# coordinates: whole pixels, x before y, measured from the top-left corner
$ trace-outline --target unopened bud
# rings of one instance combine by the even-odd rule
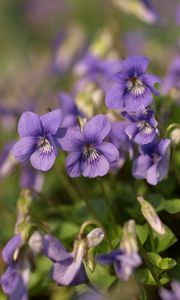
[[[180,128],[176,128],[173,130],[172,131],[170,135],[170,137],[174,145],[175,144],[176,145],[180,143]]]
[[[156,212],[153,206],[141,196],[138,196],[137,198],[141,206],[141,211],[144,217],[152,228],[153,229],[154,229],[157,233],[162,235],[165,234],[165,230],[164,226]]]
[[[43,238],[42,234],[38,231],[35,231],[31,236],[28,242],[29,246],[33,252],[35,254],[41,253],[40,252],[42,248]]]
[[[89,248],[91,248],[96,246],[100,244],[103,240],[105,236],[105,234],[102,228],[96,228],[92,230],[87,236],[88,249]]]
[[[130,220],[124,224],[123,230],[122,241],[121,239],[120,249],[125,250],[126,253],[130,255],[131,254],[138,251],[136,235],[135,226],[135,222],[134,220]]]

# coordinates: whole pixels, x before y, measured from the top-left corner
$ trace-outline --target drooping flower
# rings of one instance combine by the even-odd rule
[[[7,245],[3,248],[2,254],[4,261],[8,264],[8,268],[7,269],[3,274],[0,279],[0,282],[4,293],[8,295],[10,300],[28,300],[27,283],[28,283],[30,268],[28,261],[24,258],[23,257],[19,257],[19,253],[20,249],[23,245],[23,241],[21,235],[17,233],[12,239],[8,241]]]
[[[168,69],[167,75],[164,80],[161,89],[163,94],[166,95],[168,94],[170,90],[174,88],[178,91],[180,90],[180,56],[176,56],[172,61]]]
[[[169,161],[170,155],[170,139],[162,139],[159,141],[155,141],[152,143],[145,145],[140,146],[140,156],[134,161],[133,166],[132,172],[133,176],[137,178],[138,179],[146,179],[149,184],[154,185],[163,180],[166,176],[168,172]]]
[[[125,59],[122,63],[122,70],[118,73],[114,75],[111,79],[107,88],[106,97],[105,101],[108,108],[116,109],[117,108],[123,109],[129,111],[136,111],[140,105],[148,106],[151,103],[153,98],[153,94],[157,95],[160,93],[154,88],[154,84],[160,82],[160,80],[157,76],[146,73],[147,68],[149,63],[147,58],[142,56],[132,56]]]
[[[172,291],[171,289],[171,291],[164,288],[161,288],[160,293],[161,299],[164,300],[180,300],[180,283],[177,281],[173,281],[171,284]]]
[[[120,121],[116,122],[113,122],[111,125],[111,130],[109,134],[109,141],[113,144],[114,144],[117,149],[119,150],[119,154],[120,158],[118,163],[118,167],[121,168],[124,164],[126,159],[126,155],[128,154],[130,159],[132,159],[134,154],[133,145],[131,141],[129,139],[125,132],[125,130],[129,124],[129,122],[127,121]]]
[[[136,143],[139,144],[146,144],[151,143],[159,132],[157,128],[158,122],[155,120],[154,113],[151,109],[140,106],[137,110],[135,114],[131,113],[131,114],[124,112],[121,114],[130,121],[130,124],[126,127],[125,132],[131,141]]]
[[[137,268],[142,262],[142,261],[138,253],[138,249],[137,245],[135,229],[135,224],[134,220],[129,220],[131,221],[126,222],[123,228],[123,234],[119,249],[112,250],[110,253],[97,255],[96,258],[97,262],[103,265],[114,265],[114,269],[117,276],[119,278],[125,281],[129,279],[135,268]]]
[[[104,141],[105,137],[107,136],[110,131],[111,127],[110,123],[105,115],[97,115],[90,119],[84,126],[82,130],[79,128],[69,128],[64,138],[61,139],[61,143],[63,150],[70,152],[66,160],[66,166],[69,176],[73,177],[77,177],[81,175],[92,178],[99,176],[103,176],[107,174],[110,168],[117,165],[119,159],[119,155],[118,151],[114,145],[110,143]]]
[[[33,167],[39,170],[44,171],[48,171],[53,165],[57,156],[60,145],[58,140],[61,136],[62,132],[61,133],[60,127],[62,116],[61,110],[58,109],[51,112],[45,114],[39,117],[38,115],[30,111],[23,113],[19,121],[18,127],[18,131],[21,138],[13,147],[13,153],[16,159],[21,162],[25,163],[29,161],[29,159]]]
[[[73,252],[68,252],[64,247],[61,242],[52,236],[48,235],[47,234],[44,238],[43,247],[43,253],[50,259],[54,262],[52,271],[52,275],[53,279],[59,285],[64,286],[77,285],[88,282],[88,280],[84,266],[82,261],[85,251],[84,243],[80,243],[77,247],[75,247]]]

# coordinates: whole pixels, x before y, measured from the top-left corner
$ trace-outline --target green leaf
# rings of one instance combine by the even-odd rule
[[[176,265],[176,261],[174,259],[170,258],[162,258],[159,254],[152,252],[148,252],[150,253],[147,253],[149,259],[151,263],[157,267],[162,270],[168,270],[174,268]]]
[[[144,284],[152,285],[156,285],[156,283],[150,271],[148,270],[150,269],[144,268],[136,270],[135,275],[135,276],[137,280],[138,281]]]
[[[174,259],[170,258],[163,258],[159,264],[159,267],[163,270],[168,270],[174,268],[176,265],[176,261]]]
[[[160,253],[164,251],[174,244],[177,240],[177,239],[173,232],[166,226],[165,225],[165,230],[166,230],[165,234],[161,235],[160,235],[153,231],[152,233],[154,241],[156,253]]]
[[[142,245],[144,244],[148,237],[149,233],[149,228],[148,224],[144,224],[146,225],[136,225],[136,232],[139,239]]]
[[[179,213],[180,211],[180,199],[174,199],[170,200],[164,201],[163,205],[165,210],[169,213],[172,214]]]

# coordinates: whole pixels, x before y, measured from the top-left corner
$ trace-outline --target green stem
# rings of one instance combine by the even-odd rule
[[[162,286],[158,276],[153,265],[150,261],[146,253],[146,252],[143,247],[140,241],[138,239],[138,242],[140,254],[142,257],[145,264],[151,273],[158,287],[161,287]]]
[[[112,211],[111,204],[111,202],[109,198],[108,194],[104,185],[101,179],[98,178],[98,179],[102,193],[104,197],[105,202],[109,216],[109,218],[111,221],[112,222],[115,233],[117,234],[117,230],[116,223],[114,215]]]

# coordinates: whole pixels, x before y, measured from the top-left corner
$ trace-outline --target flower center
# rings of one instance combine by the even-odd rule
[[[141,80],[136,77],[133,77],[129,79],[127,83],[127,87],[130,92],[131,93],[135,96],[139,96],[143,94],[145,90],[145,87]]]
[[[83,154],[86,159],[90,159],[92,161],[97,159],[100,155],[93,145],[89,144],[86,144],[83,149]]]
[[[49,153],[53,150],[53,146],[52,146],[47,138],[43,137],[41,137],[39,142],[38,144],[38,148],[39,148],[41,152],[45,153]]]
[[[153,130],[152,126],[147,122],[144,120],[141,121],[137,123],[139,124],[137,125],[139,129],[144,131],[145,134],[151,134]]]

